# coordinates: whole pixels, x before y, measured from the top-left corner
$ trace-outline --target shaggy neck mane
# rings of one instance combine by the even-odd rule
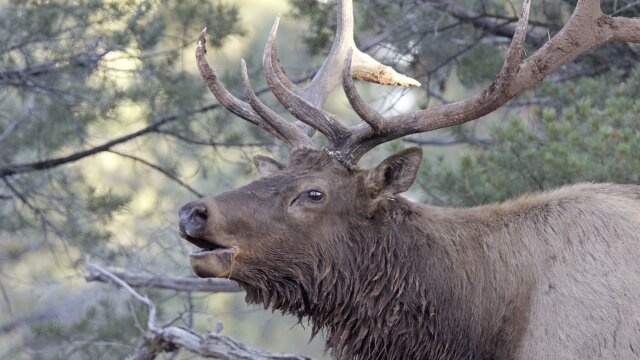
[[[383,203],[371,222],[351,223],[349,236],[336,235],[314,249],[316,253],[284,269],[278,268],[277,276],[273,275],[273,269],[256,270],[249,279],[242,279],[238,281],[245,289],[247,302],[260,304],[311,322],[314,337],[319,331],[325,331],[327,347],[336,359],[411,359],[418,355],[420,359],[462,359],[509,358],[522,335],[519,324],[522,320],[511,316],[529,305],[525,303],[504,303],[507,295],[483,281],[479,274],[492,271],[484,267],[480,258],[469,264],[459,254],[468,251],[458,244],[460,234],[452,234],[448,237],[425,226],[425,217],[443,215],[425,214],[429,207],[416,207],[400,197]],[[491,313],[489,309],[495,308],[495,302],[500,302],[501,313]],[[440,238],[429,235],[438,233]]]

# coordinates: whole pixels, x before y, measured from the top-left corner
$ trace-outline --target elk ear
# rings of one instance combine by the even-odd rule
[[[272,175],[277,172],[284,169],[287,166],[271,158],[265,156],[259,155],[253,156],[253,163],[256,169],[260,175],[264,176],[268,176]]]
[[[372,199],[373,198],[392,195],[404,192],[414,183],[422,158],[422,149],[417,147],[411,147],[395,154],[389,157],[368,173],[366,180],[366,188]]]

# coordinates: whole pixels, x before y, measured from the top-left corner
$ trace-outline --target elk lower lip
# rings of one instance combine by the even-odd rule
[[[228,248],[222,247],[213,247],[209,248],[205,248],[194,251],[189,254],[189,256],[196,256],[194,257],[202,256],[206,256],[206,255],[219,253],[234,252],[236,251],[235,247]]]
[[[190,256],[193,255],[197,256],[198,255],[203,255],[209,253],[223,252],[226,250],[232,250],[232,248],[227,248],[219,246],[212,246],[210,247],[202,248],[194,251],[189,254]]]
[[[214,251],[220,249],[221,249],[225,248],[214,244],[203,247],[199,247],[201,248],[192,252],[194,253],[205,252]]]
[[[233,246],[229,248],[217,248],[213,250],[205,250],[189,253],[189,262],[193,271],[197,276],[205,278],[216,277],[230,277],[232,272],[235,257],[238,250],[236,246]]]
[[[188,241],[192,244],[198,247],[199,249],[192,252],[189,254],[195,254],[209,252],[213,252],[221,250],[228,249],[226,247],[213,243],[205,239],[195,237],[190,235],[185,232],[181,231],[180,236],[184,239]]]

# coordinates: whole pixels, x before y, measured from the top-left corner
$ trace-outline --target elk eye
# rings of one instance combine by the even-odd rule
[[[312,201],[317,202],[323,199],[324,198],[324,194],[316,190],[309,190],[306,195],[308,199]]]

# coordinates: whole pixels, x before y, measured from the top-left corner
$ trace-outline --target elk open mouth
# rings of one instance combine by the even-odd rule
[[[179,228],[179,233],[181,237],[200,249],[194,251],[189,254],[192,255],[196,255],[198,254],[203,255],[209,252],[214,252],[228,250],[233,250],[236,246],[226,246],[222,245],[210,240],[190,235],[181,225]]]
[[[237,250],[237,246],[233,246],[227,247],[213,242],[209,240],[191,236],[181,229],[180,236],[199,248],[189,254],[189,261],[193,271],[197,276],[206,278],[211,277],[227,277],[231,275],[232,264]]]
[[[180,234],[182,238],[188,241],[200,249],[194,251],[189,254],[191,256],[199,256],[204,255],[208,253],[214,252],[229,251],[234,251],[235,246],[230,247],[226,247],[212,242],[204,239],[191,236],[185,232],[180,231]]]

